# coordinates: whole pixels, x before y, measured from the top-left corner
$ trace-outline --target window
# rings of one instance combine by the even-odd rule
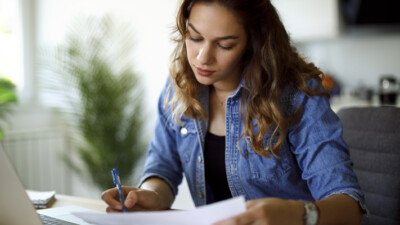
[[[22,44],[20,28],[19,5],[19,1],[13,0],[0,0],[0,76],[8,78],[16,84],[18,89],[21,90],[23,87],[23,73],[22,50]]]

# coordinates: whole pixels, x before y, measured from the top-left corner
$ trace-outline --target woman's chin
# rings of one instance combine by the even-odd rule
[[[199,75],[196,74],[195,76],[197,81],[201,84],[204,85],[211,85],[216,81],[210,77],[207,77]]]

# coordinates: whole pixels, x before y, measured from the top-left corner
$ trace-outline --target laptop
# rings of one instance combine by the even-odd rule
[[[76,206],[58,207],[58,208],[39,210],[37,212],[28,196],[24,187],[16,171],[7,155],[7,154],[2,143],[0,143],[0,225],[6,224],[11,225],[29,224],[31,225],[54,224],[65,224],[69,225],[74,224],[87,224],[82,220],[72,215],[71,212],[84,211],[94,211]],[[58,223],[52,223],[55,219]]]

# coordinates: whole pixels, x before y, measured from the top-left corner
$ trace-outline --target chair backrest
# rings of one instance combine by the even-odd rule
[[[343,108],[338,113],[343,125],[343,137],[350,149],[350,155],[354,165],[354,170],[358,178],[361,187],[365,194],[366,205],[370,212],[370,216],[364,217],[363,225],[376,225],[380,224],[391,225],[400,225],[400,108],[392,107],[361,107],[359,108]]]

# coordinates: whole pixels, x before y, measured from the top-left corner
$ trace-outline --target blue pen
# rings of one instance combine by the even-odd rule
[[[123,212],[127,212],[127,209],[124,204],[124,196],[121,184],[120,185],[120,180],[118,170],[115,168],[114,167],[112,171],[113,181],[117,188],[119,196],[120,201],[123,206]]]

